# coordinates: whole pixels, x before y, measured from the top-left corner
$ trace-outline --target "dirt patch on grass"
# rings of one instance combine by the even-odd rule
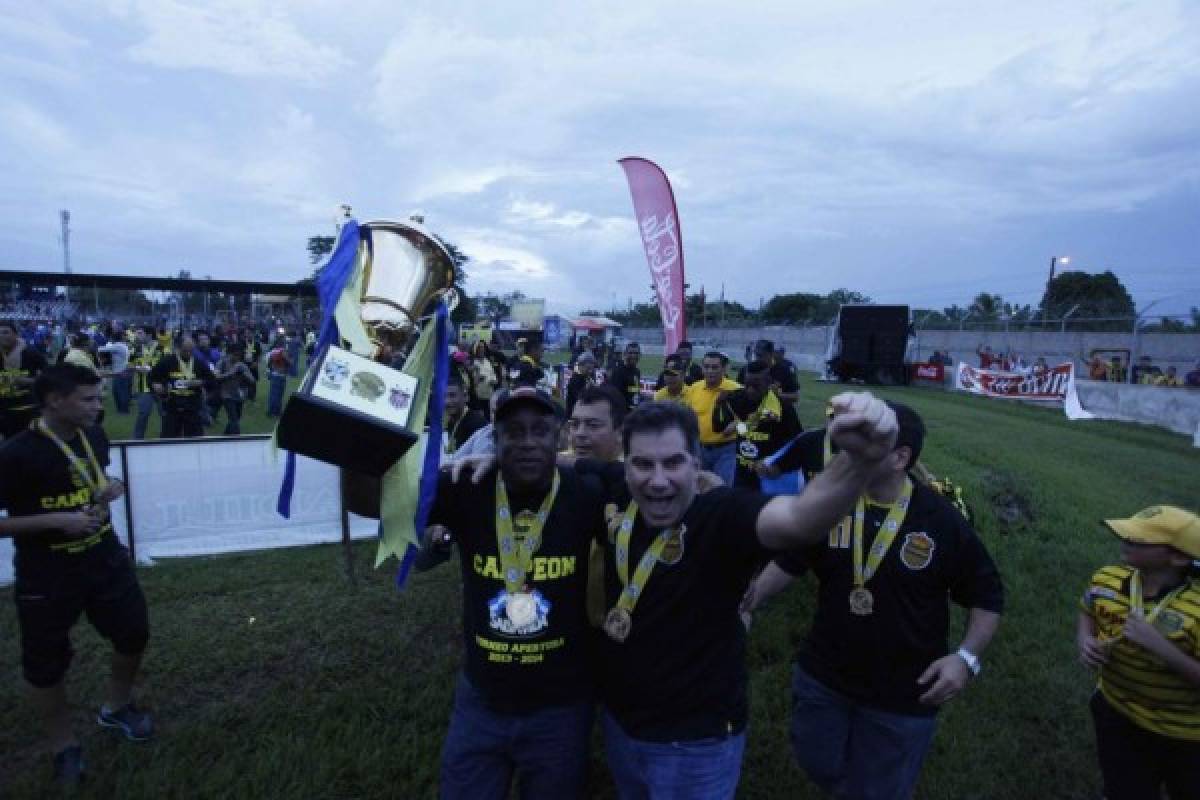
[[[988,471],[983,474],[982,482],[985,495],[1002,533],[1024,532],[1032,527],[1034,520],[1030,492],[1014,474],[1003,471]]]

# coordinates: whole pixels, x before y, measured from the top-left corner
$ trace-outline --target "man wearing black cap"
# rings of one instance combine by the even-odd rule
[[[792,745],[801,767],[819,787],[839,798],[908,798],[936,730],[936,716],[941,706],[959,694],[981,667],[980,657],[996,630],[1003,604],[1003,583],[986,549],[965,518],[938,493],[911,478],[907,472],[920,456],[926,428],[915,410],[889,402],[899,424],[895,446],[871,473],[853,512],[830,530],[826,540],[777,557],[752,584],[744,608],[751,612],[801,574],[811,570],[819,581],[817,607],[810,631],[801,644],[793,677]],[[966,628],[956,652],[949,649],[949,600],[969,610]]]
[[[442,476],[417,570],[428,569],[448,556],[449,544],[433,540],[440,526],[457,545],[462,568],[464,661],[442,757],[441,792],[442,798],[507,798],[514,773],[519,776],[521,798],[570,798],[582,796],[593,713],[593,679],[585,601],[590,542],[603,534],[605,496],[599,481],[554,464],[562,413],[548,394],[528,386],[513,389],[497,406],[494,422],[498,469],[490,468],[480,481],[453,483],[448,475]]]

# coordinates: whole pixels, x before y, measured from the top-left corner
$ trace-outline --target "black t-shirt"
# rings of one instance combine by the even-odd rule
[[[931,663],[948,653],[949,599],[961,606],[999,612],[1003,610],[1003,588],[999,574],[984,545],[963,517],[937,493],[918,483],[897,536],[877,572],[866,584],[874,597],[874,613],[861,617],[850,612],[849,595],[853,587],[850,518],[834,528],[826,542],[776,557],[775,564],[794,576],[810,569],[819,580],[817,608],[811,629],[799,647],[798,661],[803,668],[828,687],[870,707],[899,714],[933,716],[938,707],[921,704],[917,698],[929,687],[919,687],[917,679]],[[881,508],[868,505],[864,533],[864,553],[868,552],[887,513]]]
[[[494,710],[503,713],[519,713],[591,699],[594,691],[593,663],[585,601],[590,541],[603,535],[605,495],[601,483],[596,478],[582,478],[571,469],[559,468],[561,479],[559,492],[543,530],[542,541],[526,579],[537,595],[540,610],[536,622],[526,630],[514,631],[502,608],[506,591],[499,561],[495,522],[495,471],[478,483],[453,483],[442,475],[429,523],[445,525],[452,532],[462,566],[463,588],[463,628],[466,675]],[[514,517],[522,510],[537,511],[545,495],[522,496],[510,491],[509,500]]]
[[[770,498],[756,493],[722,487],[697,496],[684,516],[683,554],[674,565],[656,564],[632,613],[631,633],[621,644],[598,632],[601,697],[606,707],[629,736],[648,741],[686,741],[741,732],[746,726],[748,711],[748,680],[745,662],[746,632],[737,608],[752,576],[771,554],[759,542],[756,532],[757,515]],[[612,527],[613,532],[630,500],[620,468],[585,459],[576,463],[581,474],[602,473],[616,506]],[[605,532],[605,607],[614,608],[621,590],[615,562],[615,536]],[[640,513],[632,531],[629,558],[630,575],[658,532],[647,529]]]
[[[782,401],[780,405],[780,416],[758,421],[753,430],[748,430],[746,434],[738,433],[738,442],[735,479],[734,486],[758,490],[760,482],[754,467],[755,463],[774,453],[800,433],[802,429],[796,410],[790,402]],[[748,396],[745,389],[738,389],[727,395],[726,402],[715,406],[713,412],[713,430],[723,430],[730,422],[744,421],[757,410],[759,403]]]
[[[453,449],[457,451],[473,434],[486,425],[487,421],[481,412],[476,410],[470,410],[464,412],[459,418],[457,422],[446,426],[446,432],[450,437]]]
[[[179,357],[175,354],[165,354],[150,371],[150,383],[163,383],[166,394],[168,406],[174,410],[200,410],[202,395],[202,388],[187,388],[180,386],[181,382],[189,379],[189,375],[183,370]],[[199,380],[210,384],[214,379],[212,371],[205,362],[193,355],[192,360],[192,372],[190,379]]]
[[[0,352],[0,416],[12,415],[21,417],[26,421],[36,415],[36,406],[30,386],[15,386],[16,379],[34,378],[48,365],[45,357],[33,347],[24,346],[21,352],[18,367],[13,369],[4,368],[4,356]]]
[[[46,436],[33,430],[25,430],[0,444],[0,504],[13,518],[51,513],[76,511],[94,503],[91,488],[75,471],[55,443]],[[52,548],[56,545],[80,541],[60,531],[45,531],[40,534],[13,536],[18,566],[24,560],[72,557]],[[84,430],[100,467],[107,467],[109,463],[109,444],[102,427],[97,426]],[[81,436],[66,443],[90,471]],[[114,537],[111,521],[105,521],[99,532],[107,537]]]
[[[640,369],[620,363],[610,371],[607,382],[617,388],[625,396],[628,408],[632,408],[640,402],[641,396],[641,376]]]

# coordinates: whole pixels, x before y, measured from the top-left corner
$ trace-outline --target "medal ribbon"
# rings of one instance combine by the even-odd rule
[[[1145,613],[1140,574],[1138,570],[1133,570],[1129,580],[1129,598],[1130,614],[1143,618],[1148,623],[1152,623],[1162,610],[1166,608],[1188,585],[1187,581],[1182,585],[1174,589],[1155,605],[1148,614]]]
[[[81,479],[92,491],[94,496],[99,493],[109,484],[107,478],[93,451],[87,436],[81,430],[80,434],[87,459],[86,464],[78,457],[72,449],[39,418],[35,424],[38,432],[50,439],[58,448],[67,460],[70,467],[76,471]],[[88,465],[93,469],[95,478],[88,470]]]
[[[502,477],[498,472],[496,482],[496,526],[499,560],[508,594],[521,593],[526,587],[526,577],[531,568],[533,555],[540,546],[543,528],[559,490],[560,477],[556,468],[551,488],[538,510],[528,532],[518,544],[514,530],[512,514],[505,485]]]
[[[756,431],[759,424],[765,419],[774,418],[779,420],[782,416],[782,409],[780,401],[772,389],[768,389],[756,410],[749,415],[745,421],[749,431]]]
[[[853,580],[856,587],[864,587],[877,570],[896,537],[907,510],[913,491],[912,480],[906,478],[901,495],[896,502],[888,506],[888,514],[883,522],[867,557],[865,566],[863,562],[863,551],[865,516],[865,495],[859,497],[855,508],[853,534]]]
[[[185,380],[190,381],[194,379],[195,361],[195,354],[193,357],[186,365],[181,357],[177,359],[179,364],[180,371],[183,375]]]
[[[623,587],[615,607],[631,614],[645,586],[669,539],[678,532],[677,527],[663,530],[650,544],[639,562],[631,580],[629,576],[629,551],[633,528],[639,506],[632,500],[624,513],[616,538],[616,565],[620,582]]]

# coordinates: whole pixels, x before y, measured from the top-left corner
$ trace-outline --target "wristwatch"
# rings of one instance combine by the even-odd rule
[[[981,663],[980,658],[964,647],[960,647],[955,654],[964,661],[973,676],[978,676],[981,670]]]

